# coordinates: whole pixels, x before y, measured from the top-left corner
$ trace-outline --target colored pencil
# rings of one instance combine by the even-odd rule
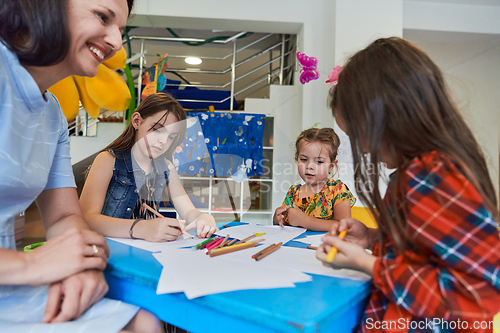
[[[312,246],[313,245],[308,245],[307,247],[308,249],[317,250],[318,247]]]
[[[231,241],[226,244],[226,246],[232,246],[236,241],[237,243],[238,239],[235,239]]]
[[[210,253],[210,257],[218,256],[221,255],[233,252],[238,251],[249,248],[254,247],[259,243],[256,242],[246,242],[248,243],[237,244],[239,245],[234,245],[230,247],[226,247],[221,249],[216,250]]]
[[[207,243],[213,240],[213,238],[209,238],[200,243],[192,247],[191,246],[191,250],[199,250],[201,246],[203,246]]]
[[[261,254],[266,251],[270,249],[277,244],[274,243],[269,246],[258,252],[251,257],[253,258],[257,257],[256,256]]]
[[[226,243],[228,238],[229,238],[229,233],[222,241],[222,242],[213,248],[210,249],[213,250],[224,247],[225,243]]]
[[[256,234],[254,234],[242,240],[235,243],[235,245],[242,243],[244,243],[251,239],[256,237]]]
[[[210,242],[203,244],[205,245],[200,246],[200,249],[203,249],[208,247],[214,243],[221,238],[219,237],[214,237]]]
[[[233,248],[232,247],[243,245],[243,244],[254,243],[258,244],[259,242],[263,242],[266,240],[264,239],[257,239],[259,240],[254,240],[240,244],[229,246],[222,247],[216,246],[210,249],[206,254],[210,255],[211,254],[215,252],[216,250],[225,249],[229,248],[229,247]]]
[[[261,254],[257,256],[255,256],[255,260],[258,261],[262,259],[272,253],[276,251],[281,247],[283,243],[281,242],[277,244],[272,248],[267,251],[266,251]]]
[[[337,252],[338,251],[336,247],[332,247],[328,253],[326,259],[329,263],[333,262],[335,256]],[[342,230],[344,231],[341,231],[338,237],[342,239],[344,238],[347,232],[347,230]]]
[[[221,238],[219,239],[213,243],[206,247],[208,251],[209,251],[214,248],[218,246],[221,242],[222,244],[223,238]]]
[[[154,214],[158,217],[162,218],[165,217],[158,212],[145,203],[143,203],[143,207],[150,211],[150,212]]]

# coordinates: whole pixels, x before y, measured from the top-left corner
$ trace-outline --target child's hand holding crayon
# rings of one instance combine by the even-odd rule
[[[334,223],[330,228],[327,234],[334,236],[338,236],[342,230],[346,230],[345,240],[350,242],[355,243],[365,248],[369,248],[375,239],[371,239],[371,235],[372,236],[369,228],[364,224],[358,220],[353,218],[342,219],[339,223]]]
[[[357,244],[346,241],[339,237],[333,236],[327,234],[322,239],[324,243],[321,244],[316,251],[316,256],[325,266],[329,266],[335,268],[348,268],[362,271],[370,275],[373,275],[373,268],[375,263],[376,257],[366,252],[365,249]],[[329,262],[327,258],[330,251],[335,249],[337,250],[332,262]]]
[[[348,219],[342,219],[340,222],[333,225],[330,230],[322,239],[323,243],[317,248],[316,257],[326,266],[330,266],[336,268],[349,268],[363,271],[371,275],[373,274],[373,268],[376,257],[366,252],[365,248],[372,244],[372,238],[374,233],[362,223],[355,219],[350,218]]]

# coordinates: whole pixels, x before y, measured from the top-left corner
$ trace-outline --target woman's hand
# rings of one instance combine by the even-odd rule
[[[152,242],[157,242],[174,241],[181,234],[179,221],[177,219],[167,218],[157,218],[150,220],[142,220],[138,222],[134,227],[134,237],[146,240]]]
[[[285,221],[284,219],[284,215],[291,206],[289,205],[284,205],[286,206],[281,206],[277,208],[276,209],[273,218],[273,222],[278,223],[283,229]]]
[[[363,247],[355,243],[344,240],[336,236],[327,235],[322,238],[323,243],[318,248],[316,252],[316,256],[325,266],[329,266],[335,268],[349,268],[365,272],[370,275],[373,275],[373,268],[375,263],[376,257],[367,253]],[[332,263],[327,262],[326,258],[328,253],[332,247],[337,247],[337,252]]]
[[[99,301],[105,295],[108,290],[108,286],[102,272],[95,270],[89,270],[76,274],[72,275],[60,282],[55,283],[50,286],[48,292],[48,297],[44,315],[42,319],[42,323],[55,323],[64,322],[78,318],[90,307]]]
[[[74,274],[90,269],[104,270],[107,264],[107,258],[109,255],[109,249],[104,237],[90,230],[83,230],[71,228],[57,236],[50,239],[43,245],[25,254],[26,264],[26,275],[31,277],[32,283],[37,285],[48,284],[60,281]]]
[[[364,248],[368,248],[370,244],[370,237],[369,228],[359,221],[353,218],[347,218],[343,219],[338,223],[333,224],[327,234],[334,236],[338,236],[341,231],[347,230],[347,234],[343,239],[349,242],[354,243]]]
[[[212,215],[206,213],[202,213],[193,220],[190,224],[186,226],[186,232],[196,227],[197,231],[198,238],[207,238],[211,236],[215,231],[218,231],[218,228],[216,226],[215,220]]]

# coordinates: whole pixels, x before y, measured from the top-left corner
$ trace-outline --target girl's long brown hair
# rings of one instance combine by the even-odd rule
[[[156,93],[146,97],[137,108],[135,112],[139,113],[143,119],[147,118],[154,115],[159,112],[164,112],[164,115],[150,128],[153,129],[156,124],[164,122],[169,114],[173,114],[177,119],[177,121],[182,121],[183,127],[180,132],[178,137],[164,154],[170,161],[173,152],[178,145],[183,141],[186,129],[186,119],[186,115],[182,107],[175,98],[166,93]],[[119,137],[106,147],[103,151],[111,150],[121,152],[126,151],[132,148],[136,141],[136,131],[131,122]]]
[[[404,202],[404,195],[399,187],[405,165],[416,157],[428,152],[437,151],[447,156],[480,194],[486,206],[497,219],[496,194],[489,174],[483,153],[476,140],[452,101],[440,70],[425,53],[410,43],[400,38],[392,37],[377,40],[350,58],[339,76],[338,84],[330,91],[330,106],[343,122],[350,140],[355,168],[355,184],[372,184],[374,191],[358,191],[359,197],[370,209],[376,219],[380,229],[391,236],[397,248],[401,251],[417,247],[406,233],[406,217],[401,215],[399,209]],[[397,168],[394,181],[396,187],[391,188],[390,207],[385,204],[378,190],[380,174],[380,149],[388,149],[396,160]],[[372,163],[375,172],[366,173],[368,163]],[[369,161],[363,151],[370,154]],[[394,215],[390,215],[389,208]]]

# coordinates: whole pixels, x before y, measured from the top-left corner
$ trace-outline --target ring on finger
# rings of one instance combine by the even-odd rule
[[[93,251],[95,255],[97,255],[99,251],[99,248],[94,244],[93,246],[92,244]]]

